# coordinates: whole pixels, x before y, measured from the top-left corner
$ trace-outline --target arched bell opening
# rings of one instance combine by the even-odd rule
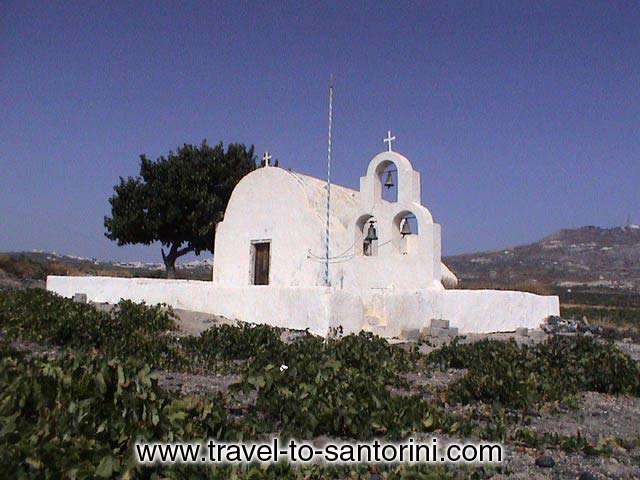
[[[402,211],[396,215],[393,221],[394,226],[393,231],[393,236],[394,244],[398,252],[405,255],[415,252],[417,247],[417,237],[419,234],[418,221],[416,215],[409,211]]]
[[[355,236],[355,254],[358,256],[376,256],[378,253],[378,232],[376,219],[372,215],[363,215],[356,221]]]
[[[375,187],[375,192],[376,198],[381,198],[386,201],[394,203],[398,201],[398,190],[399,186],[398,169],[394,162],[390,161],[383,161],[376,167],[376,176],[377,180]]]

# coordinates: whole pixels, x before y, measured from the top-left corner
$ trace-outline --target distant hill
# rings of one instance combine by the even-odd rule
[[[444,261],[458,276],[463,286],[474,287],[489,285],[500,287],[531,285],[546,285],[570,287],[580,285],[591,287],[611,287],[627,289],[640,290],[640,226],[628,225],[624,227],[606,228],[591,226],[574,229],[564,229],[535,243],[491,252],[483,252],[446,257]]]
[[[159,263],[129,262],[97,261],[99,260],[69,255],[60,255],[54,252],[30,251],[32,252],[12,252],[0,253],[0,288],[23,287],[44,287],[47,275],[85,275],[132,277],[149,277],[160,278],[164,277],[164,266]],[[211,280],[212,259],[207,259],[177,264],[177,277],[202,280]]]

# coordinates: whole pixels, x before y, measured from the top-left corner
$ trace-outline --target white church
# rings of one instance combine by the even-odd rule
[[[407,158],[392,150],[392,136],[386,137],[387,149],[371,159],[357,190],[330,184],[330,206],[327,210],[327,181],[270,165],[268,154],[262,166],[244,177],[233,191],[222,222],[216,228],[212,282],[203,281],[100,277],[48,276],[46,288],[68,298],[83,292],[90,301],[116,303],[122,298],[150,304],[164,303],[176,308],[209,313],[243,321],[296,329],[308,329],[315,334],[327,335],[332,328],[342,327],[345,332],[370,331],[386,337],[399,337],[429,326],[432,320],[445,320],[461,334],[512,331],[518,328],[538,328],[547,316],[559,315],[559,297],[509,291],[456,289],[457,278],[441,261],[441,228],[421,201],[421,177]]]

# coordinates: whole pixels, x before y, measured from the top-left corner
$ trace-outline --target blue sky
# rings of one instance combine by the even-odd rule
[[[260,153],[267,149],[286,167],[323,177],[326,159],[327,85],[331,72],[336,76],[334,147],[334,177],[337,183],[355,187],[372,156],[385,148],[382,139],[389,128],[397,136],[396,149],[408,157],[422,174],[423,201],[443,228],[443,250],[449,254],[529,243],[560,228],[592,224],[606,226],[622,224],[629,214],[640,223],[640,7],[637,2],[329,2],[222,2],[218,3],[140,2],[3,2],[0,6],[0,100],[3,113],[0,123],[0,250],[42,249],[101,258],[159,260],[159,247],[120,247],[104,238],[103,217],[109,213],[107,200],[119,176],[136,175],[141,152],[156,157],[184,143],[225,141],[254,144]]]

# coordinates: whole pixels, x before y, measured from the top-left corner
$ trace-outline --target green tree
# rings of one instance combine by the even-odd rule
[[[227,203],[234,188],[241,178],[256,168],[256,160],[253,146],[248,148],[242,144],[230,144],[225,152],[222,142],[212,147],[207,144],[205,139],[200,146],[185,144],[176,151],[152,161],[143,154],[140,158],[140,172],[138,177],[120,178],[120,183],[114,186],[115,193],[109,200],[111,207],[111,217],[105,217],[104,224],[106,229],[105,236],[121,245],[162,243],[161,251],[168,278],[175,278],[175,263],[177,258],[191,252],[198,255],[205,250],[213,252],[216,223],[222,220]]]

